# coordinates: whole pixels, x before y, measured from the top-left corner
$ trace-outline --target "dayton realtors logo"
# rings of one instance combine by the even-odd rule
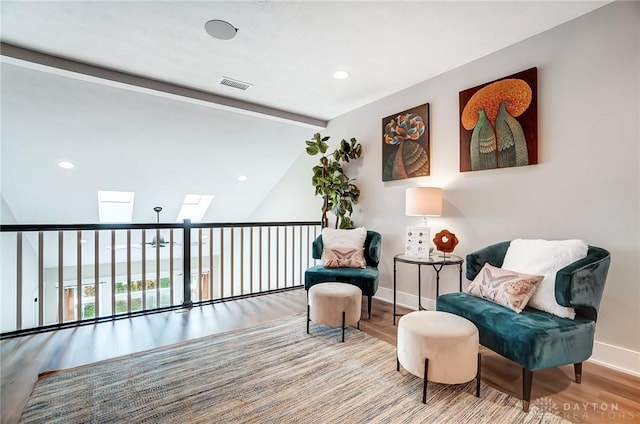
[[[541,398],[537,399],[533,402],[533,406],[537,407],[535,411],[536,416],[540,416],[542,418],[547,415],[553,415],[557,416],[561,415],[561,411],[557,403],[550,398],[546,397]]]
[[[558,403],[547,397],[543,397],[534,401],[532,405],[536,407],[535,413],[542,418],[553,415],[558,416],[573,422],[579,422],[588,419],[592,420],[596,419],[601,422],[620,422],[626,420],[633,421],[638,418],[640,418],[640,414],[629,412],[620,411],[618,403],[594,402],[568,402]]]

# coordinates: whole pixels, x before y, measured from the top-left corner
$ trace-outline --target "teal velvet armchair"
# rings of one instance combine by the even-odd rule
[[[368,298],[368,317],[371,318],[371,310],[372,298],[375,294],[378,288],[378,280],[379,276],[378,265],[380,260],[381,240],[381,235],[377,232],[368,229],[364,247],[364,254],[367,266],[364,268],[326,268],[322,265],[317,265],[306,270],[305,273],[305,290],[309,291],[309,288],[316,284],[326,282],[340,282],[354,285],[358,287],[362,290],[362,294]],[[323,248],[322,236],[320,235],[313,241],[312,248],[312,257],[315,259],[321,259]]]
[[[519,314],[493,302],[464,293],[449,293],[437,297],[437,309],[459,315],[471,321],[478,327],[480,344],[520,365],[523,371],[523,384],[522,388],[523,410],[528,412],[534,371],[574,363],[576,383],[581,383],[582,362],[588,359],[592,353],[598,308],[601,300],[610,263],[610,255],[608,251],[599,247],[589,246],[587,256],[559,270],[556,275],[555,286],[555,297],[559,305],[575,308],[576,318],[572,320],[527,307]],[[486,263],[501,268],[510,241],[495,244],[471,253],[466,258],[467,268],[466,277],[472,281]]]

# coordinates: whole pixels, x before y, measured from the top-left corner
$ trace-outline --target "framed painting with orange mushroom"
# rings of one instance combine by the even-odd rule
[[[538,164],[537,123],[537,69],[536,67],[497,80],[459,92],[460,122],[460,172],[529,165]]]
[[[429,114],[429,104],[427,103],[383,118],[382,123],[382,181],[389,181],[430,175]]]

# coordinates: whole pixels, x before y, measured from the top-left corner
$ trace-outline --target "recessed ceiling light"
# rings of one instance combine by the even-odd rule
[[[234,38],[237,33],[238,29],[229,23],[225,21],[221,20],[211,20],[205,23],[205,31],[211,36],[218,39],[223,40],[228,40]]]
[[[243,182],[247,180],[247,176],[245,175],[241,175],[237,177],[239,181]]]
[[[59,163],[58,161],[58,166],[64,169],[70,169],[74,168],[75,165],[73,163],[66,161],[60,161]]]
[[[334,72],[333,77],[335,79],[341,80],[342,79],[346,79],[350,77],[350,76],[349,72],[343,70],[339,70],[339,71]]]

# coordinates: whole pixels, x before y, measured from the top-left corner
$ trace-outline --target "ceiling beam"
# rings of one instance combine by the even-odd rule
[[[187,87],[110,69],[51,55],[5,43],[0,43],[0,53],[2,62],[61,75],[73,78],[135,91],[197,104],[218,109],[320,130],[327,128],[327,121],[226,97]]]

